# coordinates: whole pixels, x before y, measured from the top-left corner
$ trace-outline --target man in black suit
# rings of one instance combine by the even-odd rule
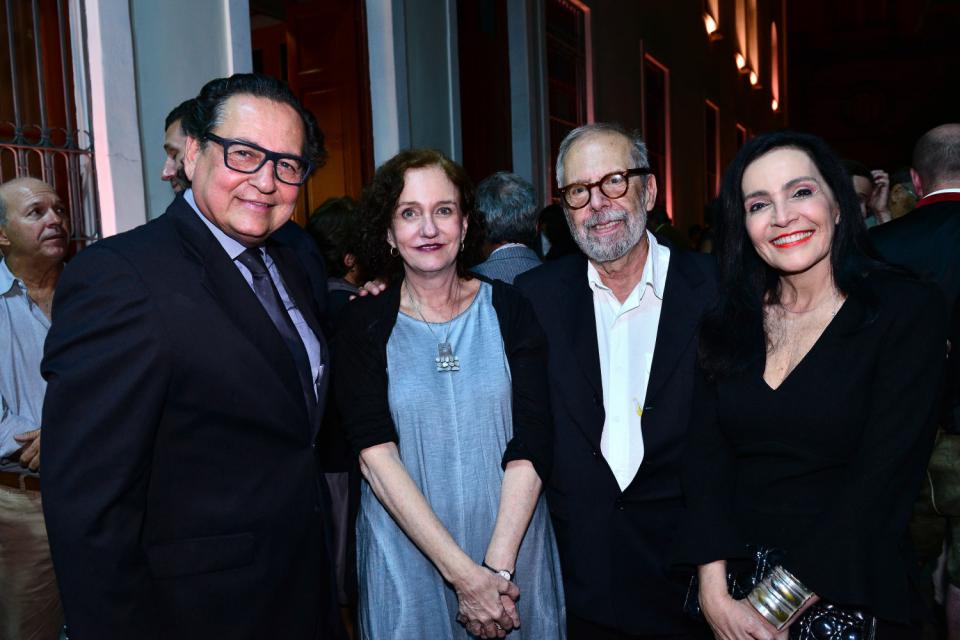
[[[284,84],[263,75],[236,75],[206,84],[187,123],[186,174],[193,184],[158,219],[133,231],[95,243],[71,261],[59,283],[43,364],[48,386],[44,410],[44,512],[71,639],[192,638],[341,638],[327,547],[327,500],[314,449],[328,381],[328,355],[310,285],[294,250],[271,237],[291,216],[299,191],[319,153],[315,122]]]
[[[914,189],[919,199],[913,211],[909,214],[871,230],[871,238],[880,252],[891,262],[906,266],[937,281],[946,294],[950,309],[960,295],[960,191],[960,124],[946,124],[937,127],[924,134],[915,145],[911,173]]]
[[[611,124],[590,124],[572,131],[561,144],[557,160],[557,179],[571,233],[587,258],[571,255],[520,275],[516,283],[532,301],[548,339],[552,407],[555,421],[554,467],[546,489],[560,550],[571,640],[709,637],[705,626],[693,624],[682,616],[685,585],[669,576],[671,539],[683,506],[679,470],[692,397],[698,320],[716,293],[715,270],[710,256],[670,250],[646,231],[646,216],[656,201],[657,181],[650,173],[643,139]]]
[[[945,524],[949,530],[948,567],[950,586],[947,593],[947,629],[960,629],[960,461],[956,457],[960,449],[960,123],[951,123],[938,126],[924,134],[915,145],[912,162],[911,177],[918,200],[912,212],[887,224],[871,229],[871,238],[882,255],[890,262],[904,266],[938,283],[946,296],[948,308],[953,310],[950,325],[951,341],[942,425],[929,470],[929,482],[924,489],[911,527],[919,547],[930,546],[934,557],[938,554]],[[931,542],[925,545],[923,531],[937,530]]]

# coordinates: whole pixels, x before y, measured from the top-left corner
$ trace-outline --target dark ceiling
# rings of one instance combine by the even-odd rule
[[[909,164],[913,143],[923,132],[941,123],[960,121],[957,86],[960,81],[960,0],[788,0],[788,78],[791,127],[816,133],[826,138],[841,154],[876,168],[894,169]]]

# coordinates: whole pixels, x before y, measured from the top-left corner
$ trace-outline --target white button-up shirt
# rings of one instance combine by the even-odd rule
[[[647,231],[649,250],[640,281],[622,304],[602,281],[595,266],[588,261],[588,281],[593,294],[605,415],[605,419],[601,440],[601,452],[614,474],[621,490],[625,490],[636,474],[644,457],[642,426],[643,411],[656,340],[670,257],[669,249],[658,244],[653,235]]]

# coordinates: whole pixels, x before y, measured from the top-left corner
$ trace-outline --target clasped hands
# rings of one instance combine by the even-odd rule
[[[516,603],[520,596],[520,592],[516,584],[478,565],[474,565],[467,574],[453,585],[459,599],[459,612],[456,620],[464,625],[468,632],[481,638],[504,638],[511,630],[520,626],[520,621]]]

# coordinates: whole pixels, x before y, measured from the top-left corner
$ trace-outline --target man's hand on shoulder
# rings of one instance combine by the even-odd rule
[[[20,450],[20,465],[34,471],[38,471],[40,463],[40,453],[41,433],[39,428],[22,434],[15,435],[14,439],[23,446]]]
[[[356,295],[350,297],[350,300],[354,300],[358,297],[363,297],[369,295],[377,296],[387,289],[387,283],[380,279],[376,279],[367,282],[360,288]]]

